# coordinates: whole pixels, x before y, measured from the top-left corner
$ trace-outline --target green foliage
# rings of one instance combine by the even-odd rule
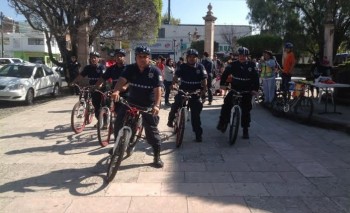
[[[277,36],[265,34],[266,35],[255,35],[251,36],[243,37],[237,40],[237,43],[241,46],[247,47],[250,51],[250,54],[254,57],[259,57],[261,56],[263,51],[266,50],[270,50],[274,53],[281,53],[282,51],[282,44],[283,46],[282,39],[278,36]]]
[[[161,23],[166,24],[174,25],[178,25],[182,22],[181,21],[180,19],[173,18],[175,17],[170,17],[170,23],[168,23],[168,13],[164,13],[166,14],[163,14]]]

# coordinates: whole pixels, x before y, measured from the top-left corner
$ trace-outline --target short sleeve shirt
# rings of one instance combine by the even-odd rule
[[[87,77],[89,81],[89,85],[95,85],[99,79],[102,75],[105,69],[106,68],[102,65],[86,65],[83,70],[80,74],[84,77]]]
[[[124,70],[126,66],[125,65],[121,66],[119,66],[116,64],[114,64],[114,65],[108,68],[107,68],[106,72],[102,75],[102,77],[105,81],[111,78],[113,82],[112,87],[113,88],[115,87],[115,83],[116,85],[118,79],[121,75],[121,74]]]
[[[154,89],[163,85],[163,81],[162,77],[161,72],[156,66],[151,65],[145,69],[142,73],[136,64],[130,64],[132,65],[127,65],[124,71],[120,76],[126,79],[129,85],[128,90],[129,88],[129,94],[128,101],[133,104],[144,107],[151,107],[154,102],[155,97],[154,96]]]
[[[194,91],[202,88],[202,83],[201,85],[202,80],[206,79],[207,77],[207,73],[203,65],[199,63],[197,63],[193,66],[191,66],[186,63],[180,65],[175,74],[177,77],[181,79],[180,81],[181,83],[179,88],[185,91]]]

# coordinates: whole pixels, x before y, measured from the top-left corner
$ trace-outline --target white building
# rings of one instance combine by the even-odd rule
[[[156,42],[150,45],[147,41],[132,41],[132,50],[137,46],[142,45],[149,46],[151,50],[152,54],[152,58],[156,58],[159,54],[160,55],[173,58],[177,61],[179,57],[184,56],[185,52],[191,45],[192,41],[199,41],[205,39],[204,31],[205,25],[197,25],[182,24],[178,25],[162,25],[159,31],[159,36]],[[214,36],[214,41],[219,44],[218,51],[223,54],[227,54],[231,52],[230,44],[225,40],[223,34],[225,34],[230,38],[238,39],[242,37],[252,35],[252,30],[251,26],[245,25],[215,25]]]
[[[3,37],[4,45],[3,43],[4,51],[4,57],[13,57],[20,58],[26,61],[35,62],[41,62],[46,64],[50,66],[52,65],[48,55],[48,47],[46,43],[46,39],[44,33],[37,31],[33,30],[26,22],[21,22],[13,26],[12,32],[8,31],[3,33]],[[51,43],[51,49],[53,54],[55,58],[60,58],[60,54],[56,40]]]

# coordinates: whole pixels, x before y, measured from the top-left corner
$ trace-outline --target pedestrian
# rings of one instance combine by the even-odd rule
[[[275,76],[275,71],[276,63],[273,57],[272,51],[268,50],[263,51],[263,56],[260,60],[259,67],[260,73],[260,77],[262,81],[264,97],[264,104],[270,104],[274,98],[275,94],[276,83]]]
[[[133,105],[147,108],[152,107],[152,114],[146,113],[142,113],[142,124],[145,130],[146,141],[152,146],[154,158],[153,165],[158,168],[160,168],[164,165],[160,157],[161,145],[161,140],[158,128],[159,120],[159,116],[161,93],[161,88],[163,84],[162,76],[160,70],[155,66],[150,64],[151,51],[148,47],[142,46],[135,47],[135,55],[136,63],[131,64],[126,66],[117,82],[112,95],[112,100],[118,100],[126,84],[128,84],[129,95],[127,99],[128,102]],[[117,115],[117,120],[114,133],[116,138],[120,129],[122,128],[122,121],[125,115],[127,108],[122,106]]]
[[[81,65],[77,60],[77,57],[74,55],[71,56],[71,61],[69,63],[67,68],[68,70],[68,75],[69,75],[67,79],[68,79],[68,84],[72,84],[71,83],[79,74],[79,72]],[[72,86],[71,90],[71,94],[78,94],[79,92],[77,88],[73,88]]]
[[[212,89],[212,82],[214,75],[214,65],[212,61],[209,57],[209,53],[208,52],[204,52],[203,54],[203,58],[201,62],[204,66],[206,70],[207,74],[207,87],[208,101],[208,105],[211,105],[212,103],[213,98]],[[203,104],[205,101],[205,97],[202,97],[203,101]]]
[[[193,92],[197,90],[201,90],[202,95],[206,93],[207,87],[207,75],[206,71],[204,67],[201,63],[198,63],[198,51],[194,49],[190,49],[187,51],[186,60],[187,62],[180,65],[180,66],[176,71],[173,80],[172,86],[179,83],[179,78],[181,79],[180,82],[179,89],[185,92]],[[192,129],[195,133],[196,139],[194,139],[198,142],[202,142],[202,132],[200,114],[202,110],[203,106],[202,102],[200,100],[200,96],[196,95],[192,95],[188,102],[189,107],[191,111],[191,119]],[[182,98],[182,94],[179,92],[174,98],[174,102],[169,113],[167,126],[173,127],[173,122],[175,118],[175,114],[177,110],[181,107]]]
[[[98,88],[98,87],[97,83],[106,69],[105,66],[99,63],[100,55],[98,52],[94,51],[89,53],[89,58],[90,64],[85,66],[82,71],[73,81],[71,85],[75,83],[76,82],[81,82],[83,78],[87,77],[89,82],[89,85]],[[98,119],[100,109],[102,104],[102,100],[101,96],[99,92],[92,92],[91,97],[92,95],[92,103],[94,107],[94,110],[96,119]],[[95,127],[97,126],[96,124]]]
[[[289,42],[287,42],[286,44],[285,42],[284,57],[283,63],[282,78],[281,89],[283,92],[283,97],[286,98],[289,90],[289,82],[291,82],[291,79],[296,61],[295,56],[293,52],[293,44]],[[288,94],[288,98],[290,98],[289,96]]]
[[[241,105],[242,112],[241,119],[241,125],[243,129],[243,138],[248,140],[249,136],[248,128],[250,127],[251,117],[250,112],[252,108],[252,95],[256,95],[259,88],[259,80],[258,73],[256,69],[256,64],[251,61],[248,61],[249,50],[245,47],[238,47],[238,60],[234,61],[226,67],[224,72],[221,78],[220,85],[224,88],[226,88],[225,84],[228,78],[231,78],[231,88],[237,91],[251,91],[252,94],[243,94]],[[226,96],[224,100],[224,104],[222,106],[218,123],[217,128],[220,131],[225,132],[229,122],[231,109],[233,106],[233,91],[231,90]]]
[[[165,105],[167,106],[171,106],[170,102],[169,101],[169,97],[171,90],[171,85],[172,83],[175,70],[174,66],[174,62],[171,58],[167,58],[165,67],[164,72],[164,80],[165,94],[164,99],[165,97]]]

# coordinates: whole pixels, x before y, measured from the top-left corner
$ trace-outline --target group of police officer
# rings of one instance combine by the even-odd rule
[[[83,77],[87,77],[90,85],[95,85],[97,89],[103,89],[103,83],[108,80],[112,80],[113,84],[113,88],[112,99],[116,101],[122,96],[127,99],[129,103],[143,107],[152,108],[152,114],[142,113],[143,124],[147,141],[153,148],[154,158],[153,165],[158,168],[162,168],[164,164],[160,158],[161,144],[161,140],[158,128],[161,93],[163,85],[163,81],[161,71],[155,66],[150,64],[151,58],[151,51],[148,47],[140,46],[135,48],[135,63],[129,65],[125,65],[125,59],[126,52],[122,49],[115,49],[116,63],[107,69],[102,65],[98,63],[100,56],[98,52],[90,52],[90,64],[84,67],[82,71],[71,83],[79,82]],[[191,112],[191,117],[192,129],[195,134],[195,141],[202,142],[202,131],[200,115],[203,107],[203,102],[201,98],[208,90],[208,73],[204,65],[198,59],[198,51],[194,49],[188,49],[186,57],[186,63],[181,64],[176,70],[172,83],[172,87],[179,83],[179,89],[186,92],[193,92],[201,89],[201,94],[197,95],[192,95],[188,102]],[[258,90],[259,86],[258,74],[255,64],[247,59],[249,54],[249,50],[243,46],[238,49],[239,59],[233,62],[226,67],[221,79],[220,84],[225,87],[228,77],[232,79],[231,85],[233,89],[237,90],[252,91],[252,94],[244,94],[242,104],[242,116],[243,138],[249,138],[248,129],[250,122],[251,99],[253,94]],[[232,97],[229,93],[224,99],[217,128],[219,131],[225,132],[230,114],[230,110],[232,106]],[[172,127],[176,111],[181,105],[181,94],[177,94],[174,98],[174,102],[171,107],[168,118],[168,126]],[[122,126],[121,119],[125,114],[127,108],[117,104],[116,110],[117,116],[115,127],[115,139],[119,130]],[[101,106],[101,93],[97,92],[92,95],[96,118],[97,117]],[[211,104],[212,96],[208,103]]]

